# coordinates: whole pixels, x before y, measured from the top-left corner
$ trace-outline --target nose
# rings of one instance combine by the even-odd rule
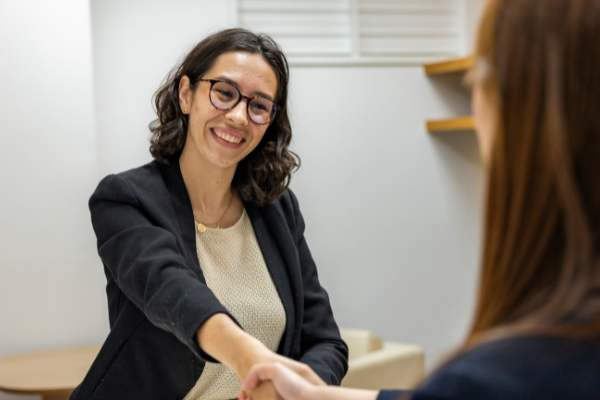
[[[227,111],[226,117],[236,124],[244,126],[247,126],[249,122],[248,120],[247,107],[247,99],[242,98],[240,102],[234,107]]]

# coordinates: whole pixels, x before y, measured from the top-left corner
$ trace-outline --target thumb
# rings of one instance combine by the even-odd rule
[[[275,368],[276,363],[272,363],[270,364],[258,364],[252,367],[248,373],[246,377],[242,383],[242,389],[245,390],[256,388],[262,381],[271,380],[275,373],[276,373]]]

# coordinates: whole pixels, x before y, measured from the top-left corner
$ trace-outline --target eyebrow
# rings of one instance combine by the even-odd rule
[[[234,86],[239,89],[239,84],[233,80],[224,76],[220,76],[211,79],[218,80],[219,80],[230,84]],[[274,101],[273,97],[263,92],[259,91],[253,93],[256,95],[268,99],[274,102]]]

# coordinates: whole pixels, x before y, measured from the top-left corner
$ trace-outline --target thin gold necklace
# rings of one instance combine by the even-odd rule
[[[206,232],[207,228],[206,224],[200,221],[200,219],[194,214],[193,214],[195,219],[198,224],[198,232],[202,233]],[[220,223],[223,218],[227,213],[232,203],[232,202],[234,195],[232,191],[229,203],[225,211],[221,217],[217,222],[217,228],[215,229],[220,229]]]

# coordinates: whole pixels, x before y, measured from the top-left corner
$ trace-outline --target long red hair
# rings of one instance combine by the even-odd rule
[[[521,333],[549,334],[586,338],[600,338],[600,43],[600,0],[490,0],[481,24],[476,53],[478,65],[474,71],[486,96],[497,112],[497,123],[490,160],[484,246],[478,303],[472,328],[467,340],[467,345],[495,337]]]

